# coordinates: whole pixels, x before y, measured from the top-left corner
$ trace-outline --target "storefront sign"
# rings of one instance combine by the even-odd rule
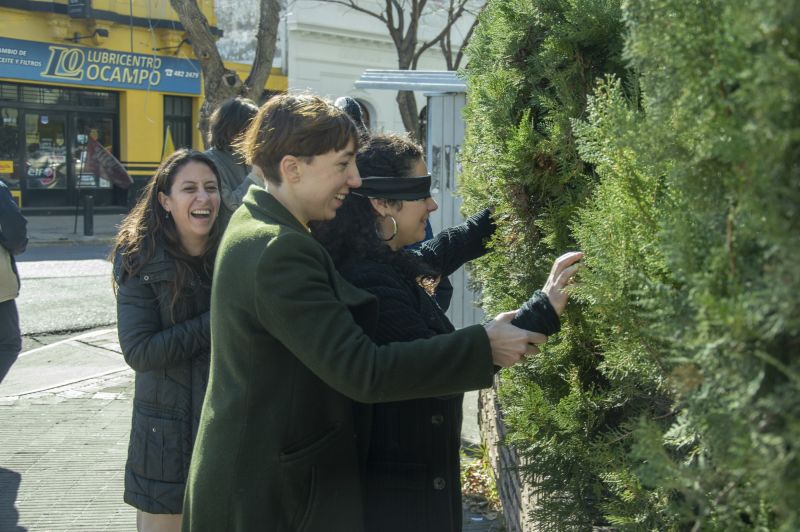
[[[111,50],[4,38],[0,38],[0,70],[2,77],[26,80],[56,82],[72,85],[135,89],[188,94],[200,94],[200,65],[196,60],[115,51]]]

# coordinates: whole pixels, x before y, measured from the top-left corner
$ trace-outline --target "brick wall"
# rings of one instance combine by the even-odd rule
[[[506,431],[496,394],[497,378],[494,387],[486,390],[481,390],[479,396],[479,420],[482,439],[488,448],[503,508],[506,525],[508,532],[533,532],[537,529],[527,516],[534,503],[534,497],[529,487],[523,482],[518,469],[520,462],[518,457],[514,450],[500,443],[505,436]]]

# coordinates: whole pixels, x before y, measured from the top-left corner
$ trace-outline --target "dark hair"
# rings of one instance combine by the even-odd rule
[[[334,103],[335,106],[343,110],[353,121],[362,134],[367,133],[367,128],[363,120],[363,114],[361,106],[357,100],[348,96],[343,96],[336,99]]]
[[[238,136],[244,132],[258,111],[258,107],[252,100],[241,98],[234,98],[223,101],[214,111],[209,120],[208,144],[218,150],[230,152]]]
[[[120,265],[129,276],[135,276],[153,258],[157,244],[161,244],[176,261],[176,273],[171,293],[170,308],[174,322],[181,295],[198,266],[210,277],[213,267],[213,261],[224,229],[224,219],[228,217],[223,202],[220,201],[220,211],[209,235],[206,248],[200,257],[192,257],[182,248],[173,217],[167,218],[166,213],[158,198],[158,193],[170,194],[177,173],[189,162],[197,162],[207,165],[215,175],[219,186],[219,177],[217,169],[212,160],[201,152],[187,149],[179,149],[164,161],[143,189],[137,202],[128,215],[123,221],[110,254],[111,260],[121,260]]]
[[[423,148],[408,136],[392,133],[379,133],[371,136],[366,146],[358,152],[356,161],[361,177],[377,176],[388,177],[407,177],[411,176],[414,164],[425,156]]]
[[[358,261],[369,260],[392,265],[405,278],[415,281],[422,276],[422,286],[429,286],[428,282],[441,273],[419,259],[418,255],[404,250],[393,251],[379,235],[377,228],[377,214],[368,198],[350,192],[332,220],[310,224],[313,236],[327,249],[337,268],[343,271]],[[364,176],[405,177],[411,176],[414,164],[424,157],[422,148],[407,136],[388,133],[372,135],[367,145],[361,148],[356,157],[359,173]],[[385,200],[391,204],[402,206],[402,200]]]
[[[343,150],[351,141],[357,151],[360,145],[359,133],[355,125],[345,112],[319,96],[304,94],[297,95],[283,94],[272,98],[262,106],[248,129],[235,145],[236,149],[245,156],[247,164],[256,165],[261,169],[267,181],[277,184],[281,183],[279,164],[286,155],[308,158],[334,151]]]

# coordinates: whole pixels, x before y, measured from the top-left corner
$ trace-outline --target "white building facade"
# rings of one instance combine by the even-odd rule
[[[306,90],[333,99],[345,95],[355,97],[365,109],[371,130],[401,132],[405,130],[396,101],[396,93],[392,91],[355,89],[354,82],[368,69],[398,69],[397,51],[384,23],[373,17],[334,3],[311,0],[298,0],[289,5],[286,11],[286,66],[289,90]],[[446,64],[439,46],[435,45],[424,53],[416,67],[420,70],[443,70]],[[420,43],[439,32],[444,24],[444,16],[438,12],[423,17],[420,25],[419,38]],[[468,28],[474,19],[468,14],[453,33],[453,40],[460,43],[463,27]],[[358,3],[377,12],[384,5],[365,1]],[[422,113],[425,102],[424,94],[416,93],[418,111]]]

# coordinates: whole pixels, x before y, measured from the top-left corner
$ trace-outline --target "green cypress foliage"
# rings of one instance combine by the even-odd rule
[[[703,0],[551,1],[496,0],[488,5],[470,47],[468,121],[463,189],[468,203],[494,202],[501,221],[492,253],[475,268],[490,311],[515,305],[544,280],[553,257],[574,246],[586,251],[585,267],[560,333],[536,360],[504,373],[500,392],[512,443],[528,461],[526,471],[541,495],[534,517],[543,530],[585,529],[595,524],[633,530],[795,530],[799,528],[800,470],[797,450],[800,434],[800,198],[800,6],[797,2]]]

